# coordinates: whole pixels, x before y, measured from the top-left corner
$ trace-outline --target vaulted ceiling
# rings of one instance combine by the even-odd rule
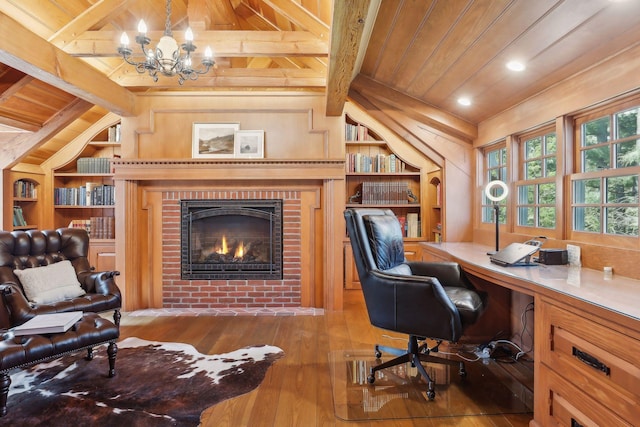
[[[190,26],[195,33],[197,63],[207,44],[215,51],[216,68],[206,75],[180,86],[175,78],[160,77],[156,84],[147,74],[139,74],[116,54],[120,36],[125,29],[133,40],[139,18],[146,20],[151,40],[158,41],[164,29],[166,16],[165,0],[0,0],[0,150],[5,158],[38,165],[91,122],[110,111],[124,115],[132,114],[136,93],[152,91],[219,90],[300,90],[326,93],[326,114],[339,116],[346,96],[362,99],[379,108],[400,105],[437,127],[456,129],[461,137],[471,141],[477,124],[570,77],[640,43],[640,0],[343,0],[172,0],[171,5],[171,27],[177,41],[183,42],[183,30]],[[518,74],[504,67],[513,58],[526,63],[526,69]],[[456,101],[465,95],[473,104],[464,107]]]

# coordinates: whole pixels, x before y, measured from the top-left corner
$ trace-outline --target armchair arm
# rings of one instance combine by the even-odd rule
[[[408,261],[407,263],[411,269],[412,273],[419,276],[428,276],[437,278],[439,282],[448,287],[463,287],[469,289],[473,289],[459,264],[455,262],[445,262],[447,261],[437,262]]]
[[[0,286],[0,293],[4,303],[9,309],[12,324],[21,324],[35,316],[36,312],[22,292],[18,289],[18,285],[10,283],[5,283]]]
[[[114,295],[121,296],[120,290],[115,281],[115,277],[119,275],[120,271],[106,271],[102,272],[88,272],[79,274],[78,279],[87,293],[95,293],[105,295]]]

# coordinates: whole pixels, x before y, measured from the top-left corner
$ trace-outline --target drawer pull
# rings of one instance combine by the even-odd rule
[[[571,420],[571,427],[583,427],[583,425],[581,424],[573,418]]]
[[[608,377],[610,374],[610,368],[596,358],[592,356],[585,352],[579,350],[575,347],[572,347],[572,353],[577,359],[586,364],[598,370],[604,372]]]

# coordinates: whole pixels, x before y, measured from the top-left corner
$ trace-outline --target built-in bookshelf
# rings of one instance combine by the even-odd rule
[[[115,188],[113,180],[112,160],[120,157],[120,124],[116,123],[102,130],[80,150],[77,156],[53,171],[53,195],[54,227],[77,227],[86,229],[89,233],[91,239],[115,239]]]
[[[429,231],[432,236],[430,240],[437,242],[442,242],[444,238],[443,232],[444,228],[442,222],[443,191],[440,171],[429,173],[428,177],[429,183],[428,193],[429,195],[429,207],[431,211],[429,213]]]
[[[392,209],[400,221],[405,238],[419,240],[424,236],[421,218],[421,173],[420,169],[408,163],[393,151],[386,142],[373,130],[361,123],[356,121],[345,115],[346,181],[347,207],[379,207]]]
[[[4,221],[3,228],[9,230],[25,230],[38,228],[40,223],[40,218],[39,189],[41,176],[33,174],[17,172],[8,172],[10,186],[11,202],[5,210],[6,220]]]

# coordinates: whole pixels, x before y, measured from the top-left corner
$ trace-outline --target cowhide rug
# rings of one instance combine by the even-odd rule
[[[94,360],[85,360],[86,353],[77,353],[23,370],[16,370],[10,374],[12,381],[8,402],[8,414],[0,419],[0,425],[37,426],[198,426],[202,411],[219,402],[251,391],[261,383],[269,366],[284,354],[280,348],[266,345],[244,348],[218,355],[203,355],[190,345],[179,343],[150,342],[136,338],[128,338],[118,343],[116,377],[108,378],[108,365],[105,346],[94,349]]]

